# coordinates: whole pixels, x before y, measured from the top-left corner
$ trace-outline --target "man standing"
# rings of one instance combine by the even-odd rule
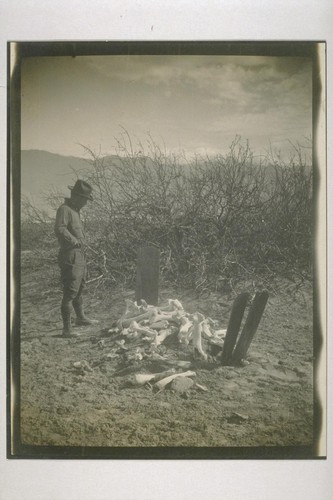
[[[71,330],[71,317],[73,307],[76,314],[76,326],[96,324],[99,321],[89,319],[84,315],[82,292],[85,285],[86,273],[86,261],[84,251],[85,241],[85,237],[82,223],[80,219],[80,209],[84,207],[88,200],[93,200],[92,195],[92,188],[88,183],[82,180],[77,180],[74,186],[69,186],[71,193],[70,199],[66,198],[64,203],[60,206],[56,214],[55,233],[58,239],[60,246],[58,261],[61,272],[61,278],[63,286],[63,296],[61,306],[61,311],[63,322],[63,336],[70,338],[73,334]]]

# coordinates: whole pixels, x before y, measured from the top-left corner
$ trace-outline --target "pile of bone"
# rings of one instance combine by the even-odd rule
[[[217,322],[208,317],[198,312],[191,314],[186,312],[178,299],[169,299],[167,305],[160,307],[147,304],[146,300],[141,300],[140,304],[127,299],[125,312],[117,322],[116,327],[109,330],[109,333],[120,333],[123,338],[123,343],[135,339],[147,343],[150,352],[156,350],[168,337],[172,335],[178,339],[179,343],[187,345],[192,348],[195,355],[207,360],[207,354],[204,349],[203,344],[203,338],[210,343],[219,345],[222,348],[226,330],[217,328]],[[143,358],[139,348],[135,356],[137,361]]]

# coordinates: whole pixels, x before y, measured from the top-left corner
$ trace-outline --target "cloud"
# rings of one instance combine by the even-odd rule
[[[311,65],[308,59],[270,57],[244,56],[96,56],[69,58],[38,58],[28,62],[23,75],[22,124],[22,140],[25,147],[35,147],[43,149],[42,143],[56,142],[60,153],[68,142],[83,142],[109,148],[110,139],[118,134],[120,124],[139,136],[149,131],[164,138],[166,145],[171,148],[179,147],[194,151],[199,150],[218,151],[222,143],[228,143],[237,134],[261,144],[269,137],[289,138],[298,135],[307,135],[311,128]]]
[[[274,107],[295,107],[302,106],[309,110],[311,105],[311,63],[305,58],[286,57],[232,56],[111,56],[89,58],[88,64],[93,71],[112,81],[118,81],[138,89],[160,87],[166,97],[170,98],[177,93],[185,91],[190,95],[194,94],[206,104],[212,107],[220,107],[221,112],[235,114],[251,112],[257,114]]]
[[[127,84],[140,83],[150,86],[161,85],[167,85],[180,79],[184,73],[183,58],[177,58],[177,56],[149,56],[142,55],[138,56],[99,56],[91,58],[87,58],[86,63],[93,72],[110,80],[117,80]]]

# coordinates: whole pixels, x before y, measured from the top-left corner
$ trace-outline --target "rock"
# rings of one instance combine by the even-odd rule
[[[175,379],[174,379],[171,384],[171,389],[176,392],[180,393],[184,393],[188,390],[194,385],[194,381],[191,378],[187,377],[179,377]]]
[[[78,361],[73,363],[73,367],[77,370],[84,373],[85,372],[92,372],[93,370],[87,361],[83,360],[82,361]]]
[[[240,424],[245,422],[250,418],[246,415],[245,415],[235,412],[232,413],[232,414],[227,420],[228,423],[236,424]]]
[[[207,392],[208,390],[209,389],[205,386],[197,383],[195,383],[195,387],[204,392]]]
[[[307,374],[307,370],[305,370],[301,368],[295,367],[293,370],[299,378],[300,377],[305,377]]]

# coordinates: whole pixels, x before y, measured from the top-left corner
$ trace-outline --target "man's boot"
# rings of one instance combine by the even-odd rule
[[[85,326],[97,324],[100,322],[97,320],[88,318],[84,313],[82,296],[80,296],[73,300],[73,307],[77,317],[76,320],[76,325],[79,326]]]
[[[64,337],[69,337],[78,336],[72,332],[71,323],[71,301],[69,301],[65,299],[63,299],[61,306],[61,313],[63,321],[63,331],[62,333]]]

